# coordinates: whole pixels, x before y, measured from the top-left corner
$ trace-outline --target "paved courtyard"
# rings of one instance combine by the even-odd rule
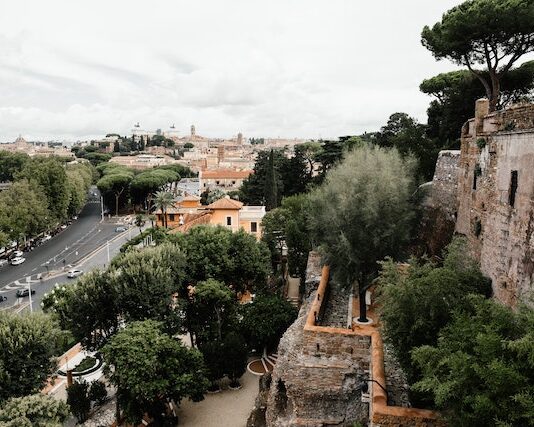
[[[259,390],[259,377],[247,372],[239,379],[243,387],[239,390],[234,390],[226,389],[214,394],[206,394],[204,400],[196,403],[189,400],[183,400],[178,411],[179,423],[179,427],[245,427],[247,419],[254,405],[254,402]]]

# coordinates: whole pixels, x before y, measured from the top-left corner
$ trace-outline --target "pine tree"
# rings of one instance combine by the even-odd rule
[[[277,173],[275,168],[274,157],[274,153],[272,149],[269,155],[269,159],[267,172],[264,190],[266,210],[270,210],[276,208],[278,205],[278,198]]]

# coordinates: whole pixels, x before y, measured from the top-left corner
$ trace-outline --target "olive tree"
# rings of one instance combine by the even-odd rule
[[[360,322],[367,322],[366,314],[365,293],[379,272],[378,262],[388,256],[399,257],[409,239],[414,214],[410,198],[413,193],[413,178],[414,162],[408,157],[402,157],[396,149],[386,149],[375,147],[362,147],[346,154],[344,161],[329,172],[323,185],[310,195],[310,225],[324,259],[330,266],[335,280],[346,286],[353,286],[355,282],[359,285],[360,305]]]

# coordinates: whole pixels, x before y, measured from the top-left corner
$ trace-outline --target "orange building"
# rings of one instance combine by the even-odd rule
[[[173,233],[181,232],[185,232],[194,226],[202,224],[218,225],[229,228],[233,231],[237,231],[241,229],[255,236],[259,239],[262,233],[261,222],[265,213],[265,206],[244,206],[242,202],[225,197],[218,200],[207,206],[200,205],[200,198],[193,196],[185,196],[177,201],[174,207],[168,208],[166,213],[168,226]],[[158,225],[163,225],[163,213],[160,210],[156,211]]]

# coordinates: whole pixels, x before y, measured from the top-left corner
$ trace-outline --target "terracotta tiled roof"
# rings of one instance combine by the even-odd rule
[[[173,234],[181,232],[186,232],[195,226],[205,224],[209,224],[211,220],[212,214],[209,212],[198,212],[200,213],[188,214],[184,215],[184,224],[180,226],[176,227],[168,232]]]
[[[222,169],[216,169],[212,170],[205,170],[200,172],[200,177],[203,179],[246,179],[254,171],[250,170],[244,170]]]
[[[238,210],[242,208],[243,204],[243,203],[236,200],[231,199],[228,197],[224,197],[214,202],[206,207],[206,209],[210,209],[214,210],[221,209],[225,209]]]

